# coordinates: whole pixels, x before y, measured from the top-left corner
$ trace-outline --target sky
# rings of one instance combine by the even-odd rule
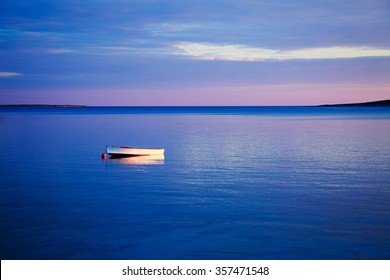
[[[358,102],[390,99],[390,0],[384,0],[159,0],[0,0],[0,104],[81,104],[93,106],[185,106],[310,105]]]

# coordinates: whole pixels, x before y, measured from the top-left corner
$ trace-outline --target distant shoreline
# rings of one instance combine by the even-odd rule
[[[355,107],[362,106],[368,107],[371,106],[390,106],[390,99],[384,100],[368,102],[356,103],[335,104],[311,105],[300,105],[307,107],[342,107],[344,106],[348,107],[357,106]],[[0,104],[0,107],[46,107],[67,108],[90,107],[101,107],[99,106],[95,106],[67,104]],[[133,106],[109,106],[112,107],[220,107],[218,106]],[[222,107],[276,107],[274,106],[266,106],[261,105],[257,106],[219,106]],[[292,105],[290,106],[294,107],[297,105]]]
[[[87,107],[87,105],[76,105],[62,104],[64,105],[58,104],[0,104],[0,107]]]
[[[390,99],[388,100],[384,100],[368,102],[359,103],[355,103],[337,104],[332,104],[318,105],[323,107],[327,106],[329,107],[332,106],[390,106]]]

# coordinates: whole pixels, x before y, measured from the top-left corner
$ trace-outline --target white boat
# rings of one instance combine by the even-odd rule
[[[164,149],[162,148],[140,148],[126,147],[106,146],[106,152],[110,157],[111,158],[132,157],[143,156],[159,156],[164,155]]]

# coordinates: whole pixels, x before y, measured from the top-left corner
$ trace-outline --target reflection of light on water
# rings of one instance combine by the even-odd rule
[[[164,164],[164,155],[151,155],[147,156],[136,156],[130,157],[118,158],[110,159],[110,162],[113,162],[123,164],[143,165],[156,164]]]

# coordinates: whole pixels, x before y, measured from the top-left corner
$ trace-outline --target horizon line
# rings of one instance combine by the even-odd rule
[[[59,107],[66,108],[101,107],[161,107],[221,107],[307,107],[330,106],[371,106],[369,105],[376,106],[390,106],[390,99],[386,99],[382,100],[379,100],[363,102],[351,103],[321,104],[317,105],[106,105],[108,106],[102,105],[96,105],[74,104],[47,104],[31,103],[9,104],[0,104],[0,107]]]

